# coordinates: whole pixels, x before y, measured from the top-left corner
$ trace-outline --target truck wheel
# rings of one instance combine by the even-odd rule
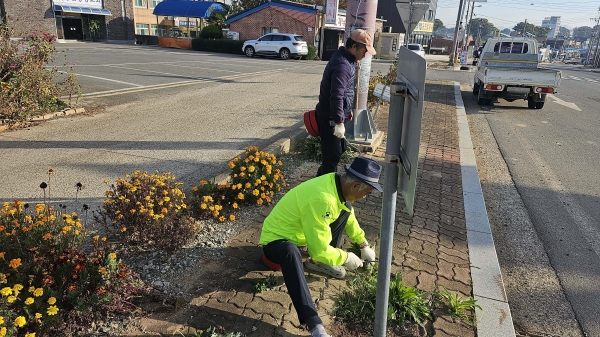
[[[473,86],[473,91],[472,91],[474,95],[477,95],[479,91],[479,86],[480,86],[476,81]]]
[[[488,99],[483,96],[484,94],[484,90],[478,90],[478,92],[477,101],[478,105],[490,105],[492,100],[490,99]]]
[[[536,102],[535,110],[536,109],[542,109],[544,105],[545,102],[541,101],[543,102]]]

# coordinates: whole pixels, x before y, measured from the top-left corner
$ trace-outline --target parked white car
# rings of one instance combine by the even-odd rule
[[[279,57],[284,60],[291,58],[301,58],[308,55],[308,46],[303,36],[294,34],[274,33],[269,33],[255,40],[248,40],[244,42],[242,49],[246,56],[250,57],[259,56],[268,56]]]
[[[425,57],[425,51],[421,44],[407,44],[407,48],[417,54],[422,57]]]

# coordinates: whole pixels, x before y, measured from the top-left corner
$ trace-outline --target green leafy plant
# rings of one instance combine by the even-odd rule
[[[80,90],[72,66],[60,72],[58,67],[47,67],[53,61],[56,50],[54,43],[56,39],[52,34],[32,32],[25,40],[12,40],[13,31],[8,23],[0,25],[0,103],[0,119],[8,120],[9,127],[25,124],[33,117],[43,114],[59,106],[71,105],[71,97],[80,95]],[[69,103],[58,103],[58,97],[65,95],[69,97]]]
[[[308,136],[304,141],[302,145],[301,150],[302,155],[305,159],[310,160],[317,162],[321,162],[322,160],[320,137],[316,137]],[[342,163],[351,163],[355,156],[356,156],[356,152],[349,146],[347,146],[346,151],[342,155],[340,161]]]
[[[223,39],[223,34],[221,28],[214,24],[210,24],[212,25],[208,25],[202,29],[200,33],[200,37],[204,39]]]
[[[369,81],[369,85],[367,101],[367,107],[371,108],[375,107],[379,98],[374,95],[374,89],[377,84],[382,84],[388,86],[392,83],[396,81],[397,75],[397,71],[398,61],[399,60],[395,59],[390,66],[387,74],[384,75],[381,71],[378,71],[376,75],[371,77]]]
[[[108,232],[118,237],[123,243],[136,245],[143,247],[154,245],[167,250],[173,250],[181,247],[191,240],[199,228],[195,225],[193,220],[186,216],[186,210],[185,195],[181,189],[182,182],[175,182],[175,176],[168,172],[150,174],[137,170],[123,178],[117,179],[115,183],[109,185],[110,189],[105,192],[106,199],[103,204],[94,215],[95,219],[104,225]]]
[[[274,195],[286,185],[283,174],[279,168],[284,164],[273,154],[261,151],[256,146],[250,146],[245,149],[244,155],[233,159],[227,164],[231,170],[230,175],[231,181],[225,184],[219,185],[205,181],[200,181],[200,185],[192,188],[195,199],[193,211],[200,218],[206,218],[213,217],[222,222],[226,220],[236,220],[233,212],[242,205],[257,205],[270,204]]]
[[[374,268],[373,274],[356,273],[354,277],[347,282],[347,288],[338,294],[336,303],[334,309],[336,316],[349,323],[366,327],[372,327],[375,317],[375,310],[377,286],[377,268]],[[426,293],[415,288],[406,286],[399,273],[391,276],[389,293],[388,314],[388,324],[396,326],[401,326],[405,321],[416,323],[423,326],[426,320],[430,320],[432,310]]]
[[[259,280],[254,283],[253,288],[254,293],[258,293],[269,290],[269,289],[273,288],[278,285],[278,280],[275,274],[270,274],[267,278],[263,280]]]
[[[314,60],[317,54],[317,49],[314,45],[310,45],[309,43],[308,48],[308,53],[306,57],[307,60]]]
[[[0,335],[9,337],[33,335],[48,336],[68,335],[84,327],[89,327],[92,321],[105,315],[130,314],[140,309],[132,303],[132,298],[145,293],[145,286],[129,269],[106,244],[106,238],[90,237],[86,225],[88,209],[84,204],[82,216],[74,212],[66,212],[67,206],[61,204],[56,207],[43,203],[31,205],[19,200],[12,202],[3,202],[0,213]],[[50,183],[44,182],[39,187],[49,194]]]
[[[481,310],[483,309],[478,305],[473,297],[464,298],[457,293],[453,295],[446,287],[442,287],[444,290],[433,292],[437,300],[438,304],[443,304],[446,308],[448,313],[452,318],[457,319],[466,320],[469,316],[468,311],[474,311],[476,307]]]

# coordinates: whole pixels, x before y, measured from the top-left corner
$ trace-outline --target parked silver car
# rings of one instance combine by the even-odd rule
[[[268,56],[279,57],[284,60],[291,58],[301,58],[308,55],[308,46],[303,36],[294,34],[274,33],[269,33],[255,40],[248,40],[244,42],[242,49],[246,56],[250,57],[259,56]]]

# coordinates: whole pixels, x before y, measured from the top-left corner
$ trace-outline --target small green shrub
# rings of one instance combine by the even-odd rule
[[[198,229],[191,220],[185,217],[186,213],[185,195],[180,188],[183,183],[175,181],[175,176],[168,172],[149,174],[145,172],[136,170],[131,174],[126,175],[125,179],[121,178],[117,179],[116,183],[109,185],[110,189],[104,193],[106,197],[102,206],[95,215],[95,219],[103,224],[109,233],[116,235],[123,243],[139,245],[141,247],[155,245],[163,249],[170,250],[179,248],[191,240]]]
[[[244,54],[242,50],[243,45],[243,41],[224,39],[208,39],[198,38],[192,40],[192,49],[198,51],[202,51],[222,53],[231,54],[238,54],[242,55]]]
[[[204,39],[223,39],[223,34],[221,29],[216,25],[208,25],[202,29],[200,33],[200,37]]]
[[[231,181],[222,185],[218,185],[205,181],[200,181],[200,186],[194,186],[192,189],[195,199],[193,211],[200,218],[214,217],[223,222],[228,219],[232,221],[236,219],[233,212],[241,205],[257,205],[270,204],[275,193],[281,190],[286,184],[280,168],[283,164],[274,154],[261,151],[256,146],[248,146],[243,157],[236,157],[227,164],[231,170],[230,175]]]
[[[442,286],[443,290],[434,292],[434,294],[438,303],[446,307],[448,313],[453,319],[467,320],[469,316],[467,311],[471,310],[474,311],[476,307],[481,310],[483,309],[480,306],[476,304],[476,300],[472,297],[464,298],[458,294],[453,294],[446,288]]]
[[[303,143],[301,150],[302,155],[305,159],[310,160],[317,162],[321,162],[322,160],[321,146],[320,141],[320,137],[316,137],[308,136]],[[347,146],[346,151],[342,155],[340,161],[342,163],[351,163],[356,155],[351,146]]]
[[[334,309],[336,316],[349,323],[369,327],[371,327],[375,319],[375,310],[377,286],[377,273],[374,267],[374,271],[371,275],[367,274],[358,273],[350,280],[347,283],[348,288],[342,291],[338,296]],[[388,312],[388,324],[392,325],[399,326],[406,321],[416,323],[423,326],[426,320],[430,320],[432,308],[430,307],[428,297],[426,293],[413,287],[407,287],[403,281],[399,273],[391,276],[389,293]]]
[[[256,281],[254,285],[253,286],[253,291],[254,293],[258,293],[269,290],[269,289],[273,288],[278,285],[278,280],[275,274],[271,274],[265,279]]]
[[[306,58],[308,59],[306,60],[314,60],[316,56],[317,52],[317,48],[313,45],[308,44],[308,53]]]
[[[60,101],[57,97],[64,96],[69,96],[69,106],[72,97],[81,94],[72,66],[65,69],[64,76],[59,74],[57,66],[47,67],[53,61],[56,51],[54,43],[56,39],[52,34],[32,32],[25,40],[11,40],[12,30],[9,23],[0,25],[0,103],[0,119],[7,119],[10,127],[28,122],[31,118],[45,113],[59,107],[65,107],[67,103]]]

